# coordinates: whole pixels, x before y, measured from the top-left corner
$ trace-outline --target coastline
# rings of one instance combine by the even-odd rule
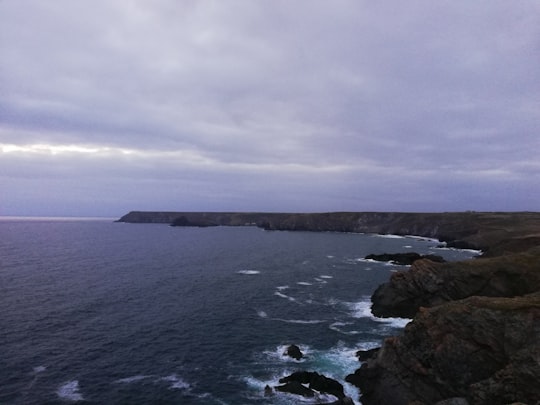
[[[508,404],[513,402],[532,403],[540,396],[540,387],[529,379],[540,377],[540,263],[540,212],[390,213],[375,212],[297,213],[240,213],[148,212],[132,211],[117,221],[133,223],[162,223],[174,226],[255,226],[268,230],[349,232],[437,239],[450,248],[469,249],[483,251],[481,257],[463,262],[435,263],[427,259],[416,260],[408,271],[393,274],[388,282],[381,285],[372,295],[372,310],[376,316],[414,318],[401,335],[386,339],[380,350],[362,358],[361,367],[345,380],[361,389],[363,405],[387,404],[404,405],[410,404]]]

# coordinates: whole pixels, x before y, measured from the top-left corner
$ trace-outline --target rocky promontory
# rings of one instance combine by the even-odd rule
[[[347,381],[359,387],[362,393],[362,404],[367,405],[379,404],[396,405],[419,404],[432,405],[446,400],[459,398],[460,404],[480,404],[501,405],[517,402],[534,405],[540,397],[540,387],[538,383],[540,370],[540,293],[510,298],[472,297],[429,308],[421,308],[412,322],[406,326],[403,335],[386,339],[381,349],[353,374],[347,377]]]

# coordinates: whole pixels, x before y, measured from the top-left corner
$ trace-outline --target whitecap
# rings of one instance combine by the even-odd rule
[[[325,256],[330,259],[334,258],[336,256],[330,255]]]
[[[318,277],[325,279],[332,279],[333,277],[334,276],[326,275],[321,275]]]
[[[410,245],[407,245],[403,246],[403,248],[411,249],[413,247]]]
[[[284,294],[278,291],[277,291],[273,294],[282,298],[283,298],[287,299],[292,302],[296,302],[296,299],[287,295]]]
[[[385,238],[392,239],[400,239],[405,238],[404,236],[392,234],[376,234],[375,237]]]
[[[79,391],[79,383],[76,379],[63,384],[57,391],[57,394],[60,398],[71,401],[79,401],[83,400],[83,396]]]
[[[324,320],[297,320],[289,319],[275,318],[271,318],[274,320],[283,322],[287,323],[296,324],[317,324],[327,322]]]
[[[311,286],[312,284],[313,283],[302,281],[301,282],[297,282],[298,285]]]
[[[329,329],[342,334],[347,335],[354,335],[362,333],[359,331],[353,330],[349,331],[343,330],[343,326],[344,327],[348,325],[352,325],[354,323],[348,322],[339,322],[339,321],[333,323],[329,325]]]
[[[262,318],[267,318],[268,316],[266,312],[264,311],[259,311],[258,310],[257,315]]]
[[[170,388],[173,389],[189,389],[190,385],[182,379],[175,374],[171,374],[171,375],[164,377],[160,378],[161,381],[169,382],[171,383]]]
[[[241,274],[250,275],[260,274],[260,271],[256,270],[239,270],[237,273]]]
[[[276,287],[276,289],[282,291],[280,290],[284,290],[290,288],[288,285],[283,285],[285,286],[280,286]]]
[[[152,376],[144,375],[136,375],[132,376],[119,379],[114,381],[114,383],[118,383],[127,384],[143,380],[144,379],[150,378]]]
[[[46,369],[46,367],[44,366],[37,366],[33,368],[33,371],[36,373],[40,373],[45,371]]]
[[[368,298],[359,302],[351,303],[345,303],[352,311],[352,316],[355,318],[368,318],[378,322],[387,324],[392,327],[397,328],[403,328],[412,320],[405,318],[382,318],[374,316],[371,311],[371,302],[369,298]]]

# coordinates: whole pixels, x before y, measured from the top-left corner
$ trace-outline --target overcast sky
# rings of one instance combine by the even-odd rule
[[[540,1],[487,1],[239,0],[0,0],[0,215],[66,215],[118,217],[131,210],[320,212],[327,211],[387,211],[540,210]]]

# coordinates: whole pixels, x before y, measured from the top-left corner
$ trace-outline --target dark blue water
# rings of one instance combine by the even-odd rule
[[[0,404],[94,403],[99,404],[286,404],[297,403],[298,399],[284,394],[264,398],[264,385],[277,385],[278,378],[300,369],[317,371],[340,381],[360,365],[354,357],[355,350],[377,346],[385,336],[399,333],[404,324],[402,320],[380,320],[369,315],[369,297],[378,284],[386,281],[392,272],[407,269],[382,263],[367,262],[361,258],[370,253],[413,251],[440,254],[452,260],[474,256],[472,252],[435,249],[437,242],[408,238],[395,238],[354,234],[287,232],[268,232],[252,227],[175,228],[164,225],[141,225],[114,223],[109,221],[1,219],[0,227]],[[300,345],[307,357],[299,362],[283,356],[284,347],[293,343]],[[347,392],[356,400],[359,393],[345,382]]]

